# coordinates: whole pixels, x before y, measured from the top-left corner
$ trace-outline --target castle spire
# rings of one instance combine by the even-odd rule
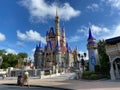
[[[89,35],[88,40],[95,40],[95,39],[92,34],[91,32],[91,28],[89,26]]]
[[[96,40],[93,36],[91,30],[91,28],[89,28],[89,33],[88,40],[88,44],[96,44]]]
[[[56,15],[55,19],[56,29],[56,35],[59,36],[60,35],[59,22],[60,21],[59,18],[57,5],[56,3]]]
[[[65,38],[65,30],[63,25],[62,30],[62,37]]]
[[[39,48],[42,48],[42,42],[40,40],[39,44]]]

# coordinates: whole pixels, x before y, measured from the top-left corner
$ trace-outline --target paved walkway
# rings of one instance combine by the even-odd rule
[[[91,80],[93,81],[89,80],[88,81],[86,80],[73,80],[69,79],[71,80],[65,80],[64,78],[64,80],[52,78],[48,78],[46,79],[30,79],[29,82],[31,86],[37,86],[50,87],[59,88],[63,88],[77,90],[120,90],[120,80],[116,81],[106,80]],[[0,84],[16,84],[16,79],[11,79],[13,80],[8,79],[10,80],[0,80]]]

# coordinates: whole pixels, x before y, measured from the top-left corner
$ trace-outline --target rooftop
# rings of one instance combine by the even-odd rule
[[[116,37],[108,39],[105,40],[106,44],[115,44],[120,42],[120,36]]]

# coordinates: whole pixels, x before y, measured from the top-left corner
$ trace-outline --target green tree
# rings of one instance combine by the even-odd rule
[[[17,55],[10,53],[6,55],[5,54],[2,56],[3,58],[2,68],[4,69],[8,67],[15,67],[17,65],[18,61]]]
[[[10,53],[8,54],[7,55],[5,50],[0,50],[0,55],[2,56],[3,60],[2,64],[2,68],[5,69],[9,67],[15,67],[18,63],[18,59],[21,59],[21,57],[23,61],[23,58],[27,58],[28,54],[27,56],[27,53],[22,52],[17,54],[17,55]]]
[[[107,54],[106,55],[105,42],[104,40],[100,40],[98,43],[98,48],[99,58],[100,62],[101,72],[103,75],[109,75],[110,66],[109,65],[109,58]]]
[[[0,56],[4,55],[6,52],[4,49],[2,50],[0,50]]]
[[[28,57],[27,53],[21,52],[19,53],[18,54],[18,58],[20,62],[23,62],[21,63],[25,65],[26,64],[24,60],[24,58],[27,58]]]
[[[28,57],[27,53],[21,52],[19,54],[18,52],[18,56],[19,60],[21,58],[27,58]]]

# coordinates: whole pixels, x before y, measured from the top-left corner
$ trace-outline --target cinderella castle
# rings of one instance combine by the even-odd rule
[[[56,8],[55,24],[55,29],[52,27],[51,26],[50,30],[46,32],[46,43],[47,43],[43,48],[41,41],[37,46],[36,44],[36,49],[34,55],[34,64],[36,69],[43,68],[52,68],[54,66],[58,66],[58,68],[65,67],[73,67],[74,63],[77,59],[78,53],[77,48],[76,48],[72,51],[66,40],[66,37],[64,28],[63,27],[61,31],[60,29],[60,25],[59,27],[60,20],[57,9]]]

